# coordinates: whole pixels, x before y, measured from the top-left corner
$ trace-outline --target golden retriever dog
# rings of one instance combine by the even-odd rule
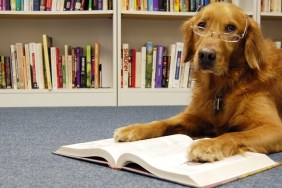
[[[274,46],[272,42],[264,39],[258,25],[238,7],[230,3],[212,3],[201,10],[193,17],[184,23],[183,28],[185,46],[184,51],[184,62],[192,61],[195,81],[191,103],[182,113],[165,120],[154,121],[146,124],[135,124],[117,129],[114,133],[115,140],[121,142],[133,141],[180,133],[189,135],[194,138],[203,137],[212,137],[208,139],[204,139],[197,142],[187,149],[189,160],[200,162],[213,162],[237,154],[241,154],[247,151],[267,153],[282,152],[282,51]]]

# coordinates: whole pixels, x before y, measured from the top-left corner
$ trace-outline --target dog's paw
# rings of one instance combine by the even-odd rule
[[[144,139],[143,133],[142,129],[144,129],[144,125],[140,124],[133,124],[135,125],[131,125],[124,127],[119,128],[115,130],[114,135],[114,140],[117,142],[127,142],[139,140]]]
[[[188,160],[198,162],[212,162],[221,160],[225,158],[226,157],[233,155],[237,153],[237,150],[235,145],[231,143],[230,144],[222,142],[220,139],[203,139],[205,140],[200,140],[194,143],[188,150]]]

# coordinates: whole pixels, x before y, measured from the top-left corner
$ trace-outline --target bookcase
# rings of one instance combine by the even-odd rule
[[[136,51],[140,49],[146,42],[151,41],[155,44],[161,44],[167,47],[173,43],[182,41],[182,34],[180,28],[185,21],[193,16],[196,12],[168,12],[146,11],[138,11],[122,10],[120,0],[117,6],[118,6],[118,43],[118,67],[118,105],[122,106],[135,105],[185,105],[189,103],[191,99],[191,88],[143,88],[145,89],[137,88],[121,88],[121,52],[121,47],[123,43],[128,43],[130,48],[136,48]],[[259,20],[259,11],[258,13],[259,4],[257,0],[233,0],[233,2],[241,7],[248,15],[252,16],[255,20]]]
[[[262,31],[264,36],[274,41],[282,41],[282,13],[270,12],[262,12],[260,15],[260,19],[259,19]]]
[[[130,48],[136,48],[137,51],[149,41],[153,41],[156,44],[161,44],[167,47],[173,43],[182,41],[181,25],[195,14],[194,12],[168,12],[146,11],[130,11],[121,9],[121,0],[113,2],[113,10],[101,11],[10,11],[0,11],[0,20],[1,24],[0,35],[0,55],[10,56],[10,45],[19,42],[25,43],[34,42],[42,42],[42,35],[47,34],[53,38],[53,45],[60,48],[60,53],[63,53],[65,44],[72,46],[79,46],[84,47],[89,44],[93,45],[95,41],[101,43],[101,56],[100,60],[102,65],[102,88],[96,89],[91,88],[71,89],[59,89],[50,91],[46,89],[20,89],[16,90],[10,89],[0,89],[0,107],[18,107],[41,106],[122,106],[145,105],[185,105],[190,102],[192,93],[190,88],[121,88],[121,48],[123,43],[128,43]],[[265,37],[275,40],[282,41],[281,30],[282,32],[282,13],[261,13],[260,1],[256,0],[233,0],[233,3],[239,6],[250,16],[260,24]]]
[[[64,54],[64,45],[69,45],[75,47],[79,46],[85,48],[86,44],[93,46],[95,42],[100,43],[100,62],[102,65],[102,88],[96,89],[92,88],[56,89],[51,90],[43,89],[0,89],[0,107],[5,107],[48,106],[117,106],[116,68],[117,56],[116,52],[117,31],[116,18],[117,14],[116,7],[116,1],[113,1],[113,10],[104,10],[100,11],[96,10],[88,11],[0,11],[0,19],[1,25],[0,36],[0,55],[10,56],[10,45],[18,43],[42,42],[42,35],[45,34],[53,38],[53,46],[59,47],[60,54]]]

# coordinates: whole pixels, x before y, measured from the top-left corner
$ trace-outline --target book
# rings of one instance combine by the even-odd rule
[[[152,79],[153,63],[153,42],[147,42],[146,45],[146,65],[145,82],[145,88],[152,88]]]
[[[120,170],[122,169],[170,181],[181,184],[197,187],[215,186],[242,178],[255,173],[272,168],[281,164],[274,161],[264,154],[254,153],[248,152],[242,155],[236,155],[223,160],[210,163],[203,163],[189,162],[187,159],[187,146],[195,142],[188,136],[180,134],[173,135],[132,142],[126,142],[116,143],[113,139],[109,139],[70,145],[61,146],[53,153],[59,155],[82,160],[104,164],[105,164],[114,169]]]
[[[128,88],[129,70],[129,64],[128,60],[129,54],[129,44],[125,43],[123,44],[122,45],[122,55],[121,53],[122,59],[122,76],[123,80],[122,84],[123,82],[122,88]]]
[[[45,67],[47,82],[47,89],[50,90],[52,89],[51,71],[51,66],[50,53],[50,49],[52,46],[52,38],[49,36],[45,34],[42,35],[43,43],[42,42],[43,49],[44,63],[43,63]]]
[[[94,44],[94,49],[95,65],[95,73],[94,88],[98,89],[99,88],[101,87],[101,74],[102,76],[100,69],[99,70],[100,62],[100,44],[96,42]]]
[[[162,74],[163,66],[162,68],[163,63],[163,59],[165,48],[164,46],[160,45],[158,45],[157,48],[157,58],[156,65],[155,82],[155,87],[157,88],[161,88],[162,86],[162,78],[163,72]]]
[[[91,45],[86,45],[86,86],[87,88],[91,88],[92,87],[91,78],[91,54],[92,54]]]

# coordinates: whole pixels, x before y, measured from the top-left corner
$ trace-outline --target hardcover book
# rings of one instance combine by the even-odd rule
[[[51,90],[52,88],[51,72],[51,68],[50,53],[50,49],[52,45],[52,38],[49,36],[45,34],[43,34],[43,48],[44,60],[44,64],[46,73],[47,83],[47,89]]]
[[[146,66],[145,83],[145,88],[152,88],[152,80],[153,58],[153,42],[147,42],[146,45]]]
[[[201,163],[191,162],[187,160],[187,147],[195,142],[189,136],[178,134],[169,136],[162,137],[132,142],[126,142],[116,143],[113,139],[109,139],[70,145],[62,146],[55,151],[54,154],[87,161],[105,164],[114,169],[121,170],[119,169],[126,170],[178,183],[195,187],[212,187],[242,178],[255,173],[272,168],[281,164],[270,159],[267,155],[248,152],[242,155],[238,155],[227,158],[223,160],[210,163]]]

